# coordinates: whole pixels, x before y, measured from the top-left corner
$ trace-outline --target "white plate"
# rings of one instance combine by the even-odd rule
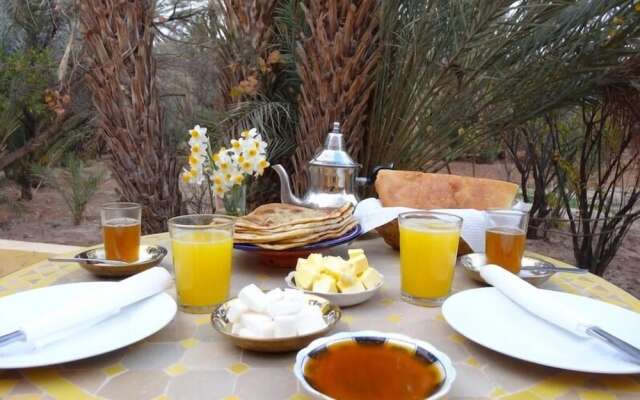
[[[175,301],[166,292],[157,295],[130,306],[114,316],[98,324],[36,350],[28,350],[24,352],[15,351],[16,344],[0,349],[0,369],[35,367],[69,362],[102,354],[130,345],[147,337],[163,328],[174,318],[177,308]],[[0,299],[0,332],[4,333],[15,328],[20,322],[54,310],[69,301],[81,301],[107,285],[113,285],[117,282],[86,282],[52,286],[18,293]]]
[[[307,294],[310,294],[322,297],[334,304],[340,307],[347,307],[356,305],[365,302],[374,296],[381,288],[384,282],[384,276],[381,274],[381,281],[379,285],[374,288],[360,292],[354,293],[328,293],[309,291],[298,288],[295,284],[295,271],[291,271],[285,278],[285,281],[290,288],[300,290]]]
[[[583,339],[532,315],[519,307],[494,288],[480,288],[460,292],[448,298],[442,306],[442,312],[447,322],[460,334],[477,343],[500,353],[537,364],[574,371],[611,374],[627,374],[640,373],[640,364],[633,362],[625,355],[596,339],[589,338]],[[640,314],[606,303],[585,297],[559,292],[547,291],[558,302],[585,315],[595,316],[600,327],[635,346],[640,348]]]

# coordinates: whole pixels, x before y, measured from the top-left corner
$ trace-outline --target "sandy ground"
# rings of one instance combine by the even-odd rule
[[[0,190],[6,200],[0,203],[0,238],[74,245],[91,245],[101,241],[99,210],[101,204],[118,200],[117,186],[111,178],[102,185],[87,207],[84,222],[78,226],[73,226],[70,214],[60,195],[53,188],[41,187],[34,192],[34,199],[29,202],[18,202],[19,192],[16,187],[10,184],[1,186]],[[605,278],[640,298],[640,250],[640,224],[635,225],[625,239],[623,245],[605,273]],[[572,247],[568,237],[554,237],[549,240],[528,240],[528,249],[574,264]],[[512,167],[500,161],[493,164],[475,165],[475,176],[498,179],[507,179],[509,168],[513,171],[509,179],[516,182],[520,178]],[[473,166],[467,162],[456,162],[451,164],[451,171],[455,174],[473,176]]]

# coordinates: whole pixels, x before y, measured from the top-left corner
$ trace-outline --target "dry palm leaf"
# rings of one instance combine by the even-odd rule
[[[303,37],[297,49],[298,67],[301,83],[299,102],[299,127],[296,137],[297,148],[293,158],[295,171],[293,178],[294,185],[299,193],[304,192],[307,185],[307,164],[321,145],[333,121],[340,121],[346,137],[347,147],[350,154],[357,157],[361,149],[369,116],[370,102],[374,88],[374,75],[380,56],[378,41],[379,11],[377,0],[328,0],[308,2],[309,8],[305,10],[306,21],[309,28],[309,34]]]

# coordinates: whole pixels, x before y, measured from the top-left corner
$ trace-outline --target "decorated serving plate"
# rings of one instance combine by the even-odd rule
[[[241,243],[234,244],[234,248],[240,250],[257,254],[260,259],[261,264],[274,267],[290,268],[295,267],[298,258],[306,258],[310,253],[318,252],[340,245],[346,244],[356,239],[362,234],[362,230],[359,224],[350,231],[341,237],[325,240],[299,247],[283,250],[271,250],[262,248],[253,244]]]
[[[211,321],[214,329],[224,336],[237,346],[244,349],[261,352],[268,352],[272,353],[299,350],[314,340],[325,335],[332,330],[339,321],[341,317],[341,313],[340,308],[326,299],[318,296],[308,294],[304,294],[306,300],[310,305],[319,306],[322,312],[326,327],[322,329],[306,335],[299,335],[288,337],[263,339],[259,338],[244,337],[232,333],[232,324],[227,317],[227,312],[231,303],[235,298],[228,300],[217,307],[211,315]]]

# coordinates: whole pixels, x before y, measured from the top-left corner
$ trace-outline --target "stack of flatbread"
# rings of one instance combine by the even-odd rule
[[[269,203],[256,208],[252,213],[237,219],[235,224],[234,241],[238,243],[246,243],[253,244],[262,248],[273,250],[281,250],[299,247],[325,240],[340,237],[352,230],[357,224],[357,220],[353,216],[353,207],[350,203],[338,208],[311,209],[288,204],[276,203]]]

